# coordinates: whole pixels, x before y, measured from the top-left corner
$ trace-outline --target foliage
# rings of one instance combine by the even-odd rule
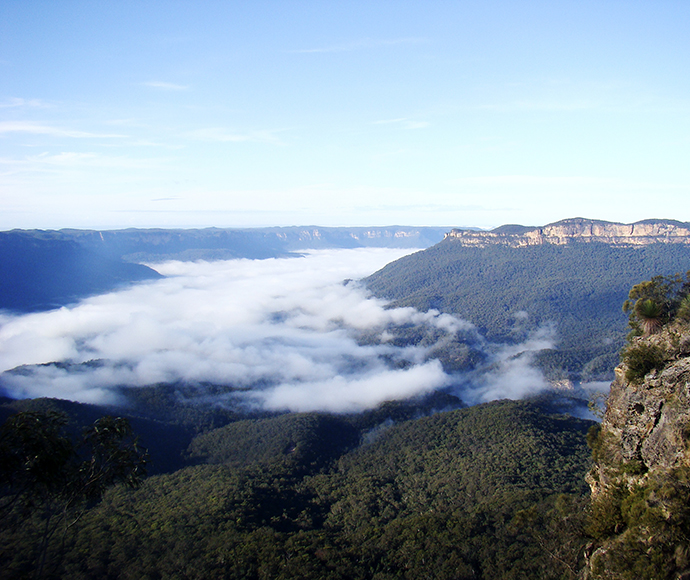
[[[690,294],[687,294],[681,301],[679,305],[678,310],[676,315],[677,319],[685,323],[690,322]]]
[[[601,423],[596,423],[591,425],[587,432],[586,440],[588,447],[592,450],[594,462],[598,461],[596,455],[600,446],[601,440],[600,438],[601,434]]]
[[[242,420],[197,436],[192,441],[188,450],[188,456],[193,462],[220,463],[237,468],[251,466],[282,466],[294,474],[305,470],[311,472],[324,466],[331,460],[338,457],[345,451],[357,446],[360,436],[359,432],[343,418],[331,415],[310,413],[306,414],[288,414],[268,419]]]
[[[61,433],[66,420],[64,416],[54,412],[44,413],[27,413],[19,413],[7,420],[0,431],[0,482],[3,487],[2,512],[7,512],[18,500],[28,509],[47,497],[62,493],[66,484],[67,466],[74,453],[73,445],[69,439]]]
[[[543,412],[533,403],[506,401],[414,418],[413,406],[397,404],[359,415],[296,414],[233,422],[194,437],[188,451],[190,461],[200,464],[147,478],[138,489],[110,488],[100,502],[85,513],[76,534],[66,538],[65,555],[56,572],[69,578],[326,578],[330,579],[467,578],[575,578],[570,571],[580,565],[584,539],[577,518],[585,489],[583,478],[591,460],[583,441],[590,422]],[[8,578],[18,577],[32,556],[25,537],[0,532],[1,544],[12,548]]]
[[[635,313],[646,335],[652,334],[661,328],[662,322],[663,308],[652,299],[646,299],[644,300],[638,300],[635,305]]]
[[[2,547],[6,550],[19,539],[32,546],[32,561],[17,562],[15,558],[10,560],[8,567],[23,575],[30,572],[37,577],[42,577],[48,566],[58,567],[68,533],[81,518],[90,504],[101,498],[107,488],[118,483],[133,487],[138,485],[145,474],[146,452],[138,447],[127,419],[105,416],[84,430],[81,440],[76,444],[63,433],[66,416],[51,412],[23,412],[10,417],[4,424],[0,432],[0,460],[1,474],[0,512],[6,532],[11,534],[11,542]]]
[[[677,578],[680,572],[688,569],[690,563],[690,467],[680,467],[672,470],[656,472],[645,482],[630,489],[624,485],[618,486],[597,498],[593,503],[586,530],[597,540],[612,538],[614,543],[607,550],[595,554],[592,566],[594,573],[602,577],[624,580],[642,578],[666,579]]]
[[[588,399],[588,409],[590,413],[600,421],[604,419],[607,403],[608,405],[609,392],[593,392]]]
[[[490,246],[485,248],[465,247],[450,238],[433,247],[393,262],[367,279],[367,285],[376,295],[391,299],[396,306],[413,306],[421,310],[435,309],[455,314],[474,323],[489,341],[518,342],[524,340],[530,331],[550,322],[555,323],[558,334],[557,349],[539,356],[537,361],[551,378],[558,378],[560,373],[577,380],[611,380],[620,347],[624,344],[626,322],[619,309],[633,285],[660,272],[674,272],[686,269],[690,259],[690,247],[684,245],[654,244],[638,248],[613,246],[601,243],[573,243],[562,246],[548,244],[521,248]]]
[[[666,358],[666,354],[663,348],[657,345],[644,342],[634,342],[626,347],[621,354],[621,358],[626,366],[625,378],[632,383],[640,383],[648,373],[655,369],[659,369],[663,368]]]
[[[670,321],[678,314],[683,301],[690,293],[690,270],[684,276],[679,273],[671,276],[657,275],[632,287],[626,300],[623,305],[623,311],[629,314],[629,325],[632,329],[633,335],[646,334],[651,334]]]

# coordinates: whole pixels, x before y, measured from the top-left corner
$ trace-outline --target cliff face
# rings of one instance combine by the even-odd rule
[[[591,441],[595,463],[587,477],[592,493],[592,506],[588,533],[596,539],[591,546],[584,578],[589,579],[665,578],[690,579],[690,329],[687,324],[672,324],[650,337],[633,339],[623,356],[624,362],[617,368],[600,431]],[[646,360],[649,372],[632,369],[633,361]]]
[[[637,246],[655,243],[671,243],[690,244],[690,224],[666,220],[646,220],[631,224],[623,224],[577,218],[561,221],[541,227],[503,226],[487,232],[460,230],[453,230],[446,235],[446,239],[458,242],[465,246],[485,247],[489,245],[497,244],[512,247],[521,247],[545,244],[563,245],[573,242],[599,242],[623,246]]]

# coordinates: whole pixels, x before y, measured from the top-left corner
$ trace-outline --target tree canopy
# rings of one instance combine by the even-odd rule
[[[31,546],[33,557],[19,566],[18,572],[40,578],[59,566],[68,532],[74,530],[87,508],[102,497],[106,489],[118,483],[131,487],[139,485],[146,473],[147,453],[138,443],[126,418],[105,416],[85,428],[80,439],[76,441],[65,435],[66,416],[53,411],[41,412],[26,411],[15,414],[5,422],[0,431],[0,514],[4,528]]]

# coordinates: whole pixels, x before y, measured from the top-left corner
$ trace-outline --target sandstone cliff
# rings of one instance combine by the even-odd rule
[[[562,245],[573,242],[599,242],[623,246],[637,246],[655,243],[671,243],[690,244],[690,224],[668,220],[646,220],[630,224],[624,224],[578,218],[574,218],[561,221],[541,227],[530,227],[510,225],[502,226],[490,231],[453,230],[446,235],[446,239],[458,242],[465,246],[484,247],[495,244],[513,247],[520,247],[547,244]]]
[[[686,580],[690,578],[690,328],[687,323],[676,322],[667,326],[658,334],[633,339],[623,354],[623,362],[617,369],[599,434],[589,436],[595,463],[587,477],[592,493],[589,534],[595,538],[589,549],[587,567],[582,576],[587,579],[669,578]],[[645,373],[632,366],[641,356],[652,369]]]

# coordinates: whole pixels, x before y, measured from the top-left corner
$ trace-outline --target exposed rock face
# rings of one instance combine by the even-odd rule
[[[521,247],[545,244],[564,245],[575,241],[582,242],[599,242],[624,246],[637,246],[655,243],[671,243],[690,244],[690,224],[667,220],[646,220],[631,224],[624,224],[578,218],[574,218],[561,221],[541,227],[503,226],[487,232],[460,230],[453,230],[446,235],[446,239],[460,242],[464,246],[484,247],[495,244],[517,247]]]
[[[597,442],[594,448],[595,463],[587,477],[592,493],[593,514],[601,519],[612,518],[613,524],[609,533],[602,533],[591,549],[583,578],[641,578],[631,568],[626,571],[626,562],[636,562],[635,558],[665,555],[667,573],[654,578],[690,578],[690,568],[687,509],[690,490],[686,481],[690,462],[690,330],[687,324],[672,324],[650,337],[633,339],[630,349],[655,349],[662,354],[663,361],[641,378],[631,379],[628,366],[623,363],[617,368]]]
[[[668,470],[684,465],[690,466],[690,451],[685,448],[686,426],[690,425],[690,352],[690,331],[686,328],[666,328],[662,333],[646,338],[633,339],[633,346],[647,344],[658,346],[665,352],[667,359],[663,369],[652,369],[641,382],[631,382],[625,378],[627,367],[624,363],[615,368],[616,377],[612,384],[601,432],[612,437],[608,445],[610,455],[609,460],[596,464],[588,478],[594,496],[601,492],[611,483],[609,474],[612,463],[619,462],[642,461],[645,473],[635,477],[629,476],[629,484],[640,483],[649,477],[650,471],[662,469]]]

